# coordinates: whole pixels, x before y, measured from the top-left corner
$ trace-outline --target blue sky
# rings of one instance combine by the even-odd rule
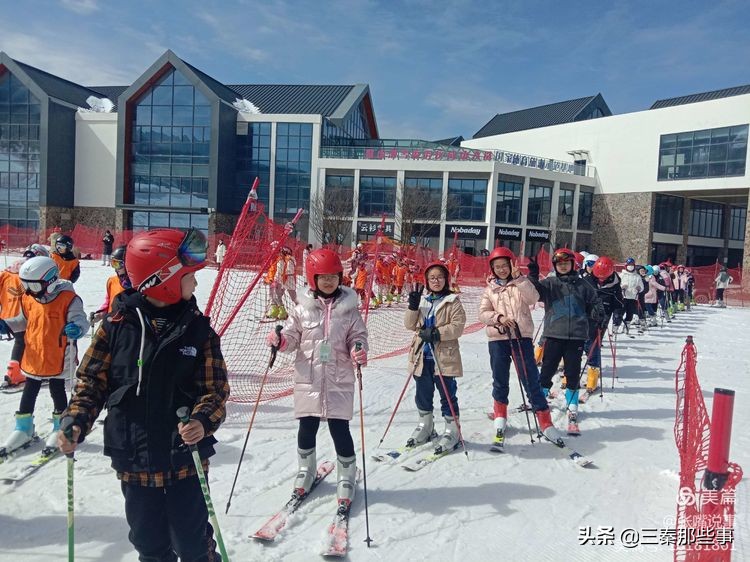
[[[750,2],[744,1],[544,1],[360,1],[328,0],[324,2],[209,0],[158,1],[51,0],[22,2],[1,0],[0,47],[12,57],[85,85],[128,85],[168,48],[223,83],[369,83],[381,136],[435,139],[458,135],[469,137],[497,113],[601,93],[615,114],[646,109],[657,99],[750,83]]]

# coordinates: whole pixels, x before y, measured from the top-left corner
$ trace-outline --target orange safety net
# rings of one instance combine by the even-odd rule
[[[674,430],[675,439],[680,458],[680,487],[677,504],[677,514],[673,540],[675,561],[704,562],[721,562],[730,560],[734,536],[734,500],[736,487],[742,477],[742,468],[734,463],[729,463],[727,481],[720,490],[705,489],[702,482],[707,465],[709,442],[711,434],[710,421],[697,374],[697,351],[690,335],[682,353],[681,362],[676,372],[676,414]]]

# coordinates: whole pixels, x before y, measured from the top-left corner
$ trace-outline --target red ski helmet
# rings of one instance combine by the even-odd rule
[[[602,281],[610,277],[614,272],[614,263],[610,258],[606,256],[601,256],[595,263],[592,268],[592,274],[598,279]]]
[[[206,266],[207,240],[199,230],[192,228],[186,232],[172,229],[156,229],[136,234],[128,245],[125,254],[125,266],[133,286],[143,294],[168,304],[175,304],[182,298],[181,279],[187,274],[201,269]]]
[[[552,256],[552,263],[555,264],[559,262],[566,261],[572,262],[571,265],[575,264],[576,257],[573,251],[567,248],[563,247],[556,250],[555,251]]]
[[[516,256],[511,249],[504,247],[497,247],[492,250],[488,257],[488,264],[492,273],[492,263],[495,259],[502,258],[508,258],[510,265],[516,260]]]
[[[446,282],[447,287],[450,278],[450,274],[448,269],[444,262],[438,261],[430,263],[425,267],[424,272],[425,286],[429,287],[427,276],[430,269],[435,268],[435,267],[440,268],[444,275]]]
[[[306,274],[308,285],[314,289],[318,289],[314,278],[318,275],[338,274],[341,280],[343,273],[343,267],[339,256],[334,252],[328,249],[323,248],[310,252],[307,259],[306,266]]]

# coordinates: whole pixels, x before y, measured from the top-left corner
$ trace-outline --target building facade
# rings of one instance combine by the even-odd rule
[[[750,86],[661,101],[646,111],[613,116],[601,94],[495,116],[469,140],[458,137],[435,142],[381,138],[368,85],[224,85],[168,50],[128,86],[83,87],[0,54],[0,222],[23,228],[73,227],[77,223],[100,228],[196,227],[209,233],[230,232],[255,177],[260,179],[259,196],[273,219],[285,222],[302,207],[306,212],[297,227],[300,237],[317,244],[331,242],[352,244],[372,236],[382,221],[387,234],[401,241],[424,244],[442,252],[456,244],[475,255],[500,243],[529,256],[546,243],[654,263],[667,258],[694,266],[721,260],[733,267],[748,252],[747,211],[750,183],[746,167]],[[112,100],[113,112],[79,110],[89,105],[93,97]]]

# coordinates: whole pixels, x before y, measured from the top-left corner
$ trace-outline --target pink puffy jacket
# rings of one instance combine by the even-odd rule
[[[658,301],[658,290],[663,290],[663,286],[656,282],[653,275],[647,276],[648,282],[648,290],[644,297],[644,301],[647,303],[654,304]]]
[[[517,278],[504,285],[497,284],[493,275],[487,279],[487,284],[480,303],[479,312],[479,320],[486,325],[486,333],[490,341],[510,339],[507,333],[500,333],[495,327],[498,314],[515,321],[520,329],[522,337],[533,337],[534,326],[529,307],[539,301],[539,295],[535,287],[527,277],[523,276]]]
[[[296,351],[294,382],[294,413],[297,418],[308,416],[349,420],[352,418],[355,388],[355,373],[350,354],[356,342],[362,342],[364,350],[368,350],[368,332],[357,308],[358,302],[357,295],[352,289],[342,286],[340,295],[336,300],[326,302],[322,299],[316,298],[308,289],[298,297],[299,303],[290,313],[282,332],[287,342],[285,352]],[[324,364],[320,359],[321,346],[326,338],[331,347],[330,360]]]

